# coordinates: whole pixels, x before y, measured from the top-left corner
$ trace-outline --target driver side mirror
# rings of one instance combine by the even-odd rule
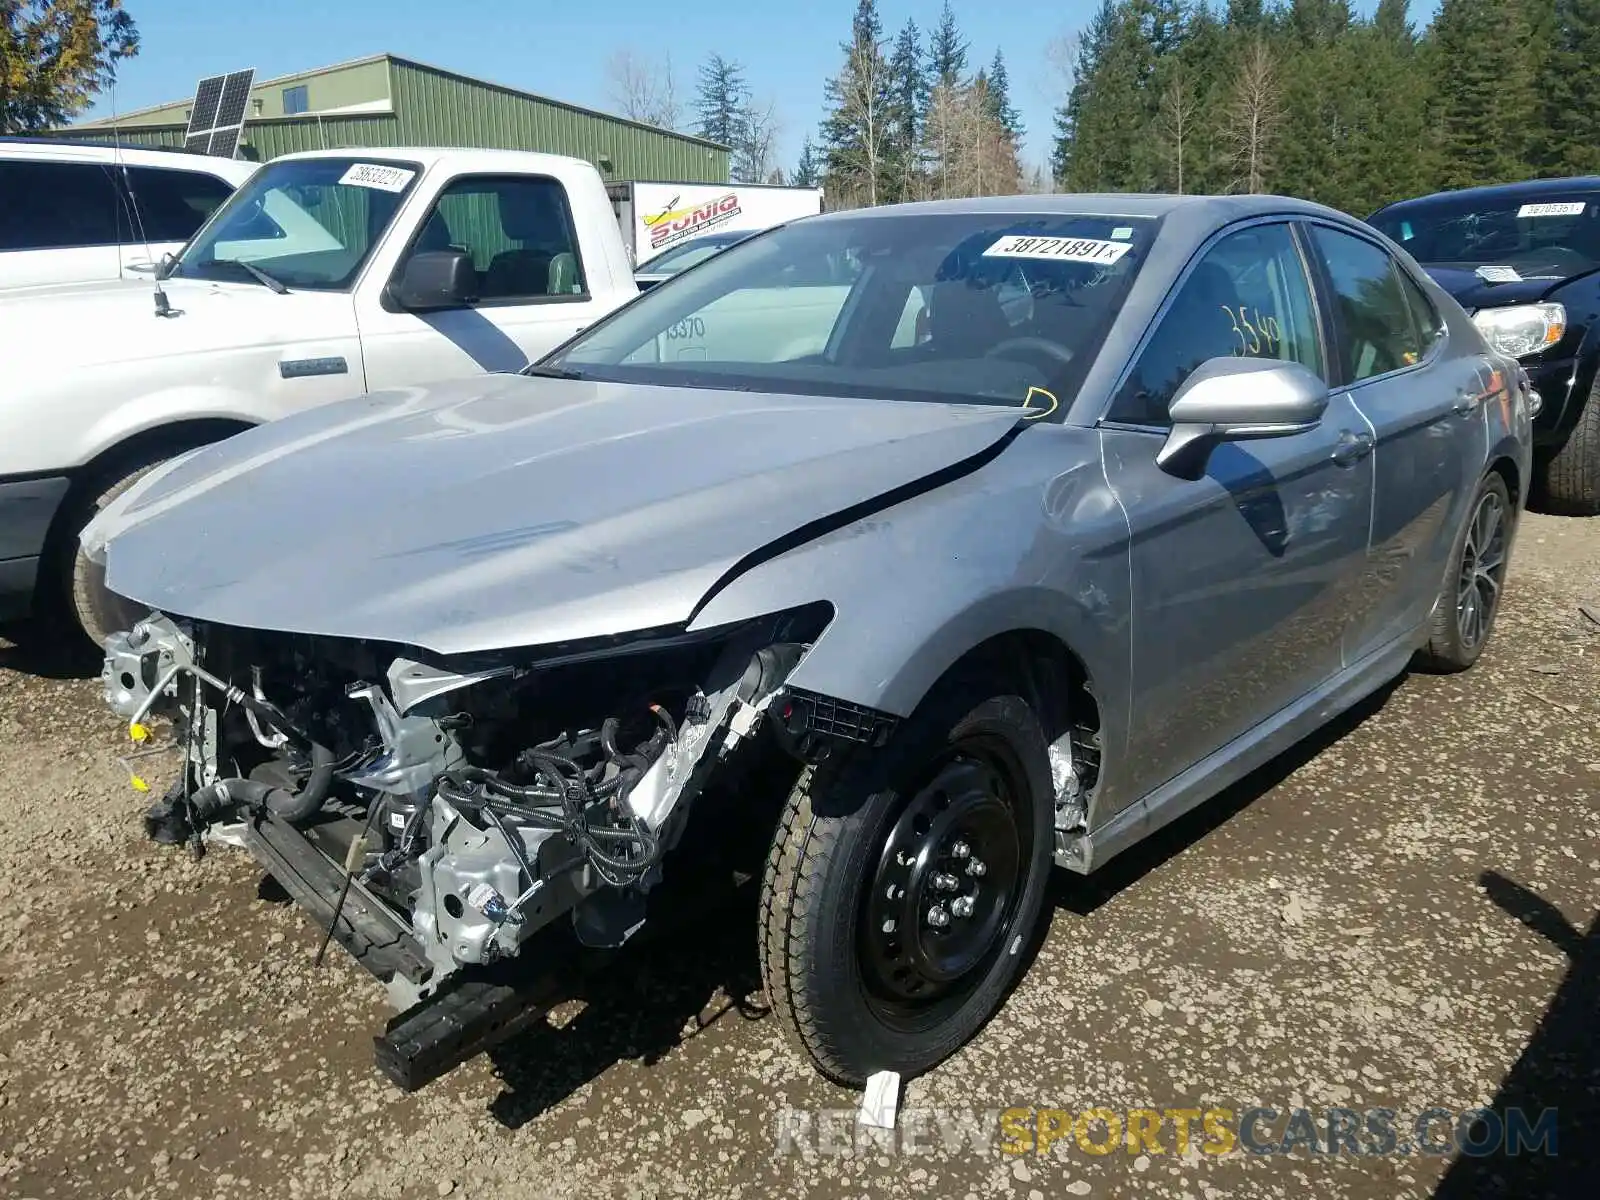
[[[477,275],[470,256],[460,251],[427,251],[414,254],[406,262],[400,279],[392,288],[392,296],[397,306],[410,311],[429,311],[464,307],[477,299]]]
[[[1212,450],[1223,441],[1293,436],[1316,428],[1328,404],[1330,392],[1325,382],[1301,364],[1281,360],[1220,357],[1203,362],[1180,387],[1169,406],[1171,429],[1155,460],[1159,468],[1185,479],[1199,479]]]

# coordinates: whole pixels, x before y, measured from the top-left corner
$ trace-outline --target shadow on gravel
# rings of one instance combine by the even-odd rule
[[[585,1008],[560,1029],[548,1021],[489,1052],[489,1059],[504,1088],[488,1107],[492,1117],[506,1127],[516,1130],[625,1059],[652,1067],[712,1023],[733,1014],[749,1019],[761,1019],[768,1011],[759,1001],[760,979],[756,953],[756,887],[745,886],[734,903],[699,928],[677,930],[596,976],[578,995]]]
[[[32,622],[19,622],[10,624],[0,624],[0,668],[47,679],[62,680],[88,679],[98,676],[102,661],[86,646],[79,646],[67,640],[59,633]]]
[[[1478,1200],[1489,1196],[1514,1200],[1586,1200],[1600,1192],[1600,1153],[1596,1152],[1595,1130],[1600,1119],[1600,1042],[1596,1036],[1600,1015],[1600,914],[1585,932],[1572,925],[1559,910],[1526,888],[1494,872],[1484,872],[1479,882],[1490,899],[1501,909],[1562,950],[1570,961],[1568,972],[1521,1057],[1504,1080],[1490,1107],[1491,1116],[1476,1122],[1467,1142],[1493,1148],[1483,1156],[1460,1155],[1452,1164],[1434,1195],[1434,1200]],[[1533,1149],[1506,1144],[1514,1129],[1535,1129],[1545,1109],[1557,1110],[1554,1147],[1539,1147],[1540,1131],[1532,1136]]]
[[[678,846],[687,854],[651,894],[651,916],[643,931],[621,950],[617,961],[579,985],[574,997],[585,1006],[570,1022],[558,1028],[548,1019],[488,1052],[504,1090],[489,1104],[492,1117],[510,1129],[520,1128],[624,1059],[653,1067],[712,1023],[733,1016],[756,1020],[767,1015],[757,956],[759,878],[778,808],[792,785],[794,767],[776,754],[753,768],[753,773],[702,795]]]
[[[1057,871],[1054,901],[1058,907],[1082,916],[1091,913],[1196,842],[1209,835],[1323,751],[1379,712],[1406,677],[1404,673],[1254,772],[1117,857],[1088,877]]]
[[[504,1087],[490,1105],[491,1115],[504,1126],[518,1129],[625,1059],[653,1066],[710,1023],[736,1013],[749,1020],[765,1016],[756,951],[756,885],[740,887],[731,903],[690,928],[680,929],[629,954],[628,962],[595,977],[577,997],[585,1004],[580,1014],[560,1029],[547,1022],[490,1051],[489,1058]],[[1082,915],[1094,910],[1187,847],[1206,836],[1333,743],[1379,711],[1400,681],[1395,680],[1296,746],[1088,878],[1057,873],[1054,904]],[[1043,922],[1027,956],[1037,954],[1047,922]],[[770,829],[757,821],[745,836]],[[749,865],[749,844],[740,860]]]

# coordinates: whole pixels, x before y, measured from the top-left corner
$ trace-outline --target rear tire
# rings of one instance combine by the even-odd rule
[[[1492,471],[1479,484],[1463,527],[1456,539],[1437,601],[1429,619],[1428,640],[1418,658],[1418,666],[1439,673],[1455,673],[1472,667],[1488,643],[1498,610],[1515,529],[1515,513],[1504,478]]]
[[[1576,423],[1561,448],[1542,465],[1542,491],[1545,508],[1554,514],[1584,516],[1600,514],[1600,379],[1596,379]]]
[[[993,1016],[1022,970],[1038,924],[1053,861],[1053,798],[1044,731],[1029,704],[995,679],[969,678],[941,683],[881,750],[805,769],[788,799],[770,850],[761,893],[760,960],[767,995],[786,1031],[831,1079],[856,1087],[880,1069],[912,1076],[927,1071],[957,1050]]]

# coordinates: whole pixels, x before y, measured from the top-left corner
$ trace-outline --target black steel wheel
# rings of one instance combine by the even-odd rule
[[[998,953],[1015,916],[1027,865],[1026,843],[1031,835],[1015,767],[1002,747],[962,746],[906,804],[884,839],[876,874],[864,898],[858,953],[870,1002],[885,1022],[914,1025],[930,1007],[972,988],[982,978],[981,968]]]
[[[761,898],[761,962],[766,991],[781,1022],[826,1074],[857,1086],[879,1069],[921,1074],[958,1049],[992,1017],[1019,976],[1037,930],[1051,866],[1053,807],[1045,734],[1031,707],[1000,680],[967,676],[946,681],[900,726],[883,750],[861,752],[837,765],[806,769],[789,797],[769,854]]]

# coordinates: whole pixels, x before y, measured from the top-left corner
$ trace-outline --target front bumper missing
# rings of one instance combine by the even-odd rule
[[[405,984],[420,993],[431,979],[434,970],[407,926],[358,882],[353,880],[341,910],[338,903],[345,884],[344,872],[293,826],[269,813],[261,819],[244,824],[241,831],[244,847],[323,931],[333,925],[333,938],[370,974],[404,994]]]

